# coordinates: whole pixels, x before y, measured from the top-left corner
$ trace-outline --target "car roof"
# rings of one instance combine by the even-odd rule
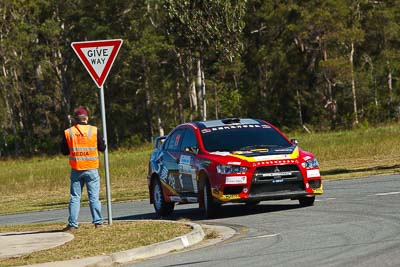
[[[208,128],[219,127],[234,125],[264,125],[265,123],[264,121],[248,118],[224,118],[226,119],[215,120],[201,121],[191,122],[194,124],[199,128],[202,129]]]

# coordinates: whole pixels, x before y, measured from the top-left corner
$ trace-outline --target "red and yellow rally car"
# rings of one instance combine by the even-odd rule
[[[173,129],[168,136],[156,137],[154,144],[154,149],[149,160],[148,181],[150,200],[158,216],[167,216],[173,212],[175,203],[199,203],[199,207],[203,209],[207,217],[215,216],[221,204],[232,202],[242,202],[253,205],[265,200],[274,200],[289,199],[298,200],[301,206],[310,206],[314,204],[315,196],[323,193],[323,189],[318,162],[314,155],[299,148],[295,139],[290,140],[273,125],[262,120],[247,118],[226,118],[228,119],[193,122],[182,124]]]

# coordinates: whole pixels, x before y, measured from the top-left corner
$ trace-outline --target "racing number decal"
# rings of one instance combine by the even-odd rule
[[[179,178],[182,190],[197,193],[198,191],[196,177],[196,173],[195,168],[194,168],[192,163],[193,161],[193,157],[186,155],[182,155],[180,156],[179,165]]]

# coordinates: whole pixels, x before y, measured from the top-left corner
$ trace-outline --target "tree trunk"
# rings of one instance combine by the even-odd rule
[[[325,71],[324,73],[324,77],[327,82],[328,90],[328,100],[325,106],[325,108],[329,108],[331,120],[331,130],[332,130],[336,129],[337,111],[337,104],[333,94],[333,89],[335,85],[332,82],[327,75]],[[327,50],[323,45],[321,41],[320,42],[320,46],[323,52],[323,56],[325,62],[328,58],[327,54]]]
[[[303,120],[301,108],[301,101],[299,91],[296,87],[297,102],[298,106],[299,120],[301,126],[303,126]]]
[[[150,143],[153,139],[153,132],[152,113],[152,107],[151,109],[152,103],[151,94],[150,90],[149,81],[149,76],[150,70],[148,65],[145,59],[143,59],[142,62],[143,67],[144,71],[144,80],[145,100],[145,114],[147,126],[147,138]]]
[[[158,107],[157,108],[157,124],[159,135],[159,136],[163,136],[165,135],[164,130],[162,126],[162,119],[161,121],[160,111]]]
[[[354,58],[354,44],[352,41],[351,46],[350,60],[351,74],[352,93],[353,98],[354,124],[359,124],[358,117],[357,101],[355,84],[354,70],[354,66],[353,62]]]
[[[204,74],[204,70],[203,67],[201,72],[202,90],[202,94],[203,110],[203,121],[207,120],[207,110],[206,95],[205,78]]]
[[[178,78],[176,82],[176,92],[175,90],[176,98],[176,104],[178,109],[179,115],[178,113],[180,123],[184,123],[185,119],[184,118],[184,110],[182,101],[181,86],[181,85]],[[179,53],[175,50],[176,55],[178,59],[178,63],[179,65],[178,69],[183,79],[183,80],[187,82],[187,79],[184,70],[183,66],[182,57],[180,53]]]
[[[178,80],[176,83],[175,91],[176,99],[176,103],[179,114],[178,115],[180,124],[184,123],[184,113],[183,109],[182,100],[180,89],[180,83]]]
[[[201,92],[201,94],[200,96],[202,100],[202,120],[206,120],[207,115],[206,108],[206,95],[204,77],[204,72],[202,68],[202,60],[200,59],[198,59],[197,66],[197,87],[199,88],[199,92]]]
[[[388,86],[389,92],[389,109],[391,113],[393,109],[393,87],[392,74],[389,61],[387,61],[388,70],[387,79]]]

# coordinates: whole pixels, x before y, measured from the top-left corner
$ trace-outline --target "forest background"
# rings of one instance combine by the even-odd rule
[[[0,157],[21,156],[59,153],[58,145],[63,130],[71,124],[70,117],[74,108],[80,105],[88,106],[91,113],[91,124],[101,125],[99,91],[71,48],[71,42],[90,40],[123,39],[123,44],[104,87],[109,148],[129,147],[151,141],[154,136],[166,134],[177,124],[193,120],[214,119],[225,117],[253,117],[268,120],[285,131],[303,130],[308,132],[340,130],[392,122],[400,119],[400,90],[398,80],[400,72],[400,0],[311,0],[305,1],[243,0],[66,0],[1,0],[0,8]]]

